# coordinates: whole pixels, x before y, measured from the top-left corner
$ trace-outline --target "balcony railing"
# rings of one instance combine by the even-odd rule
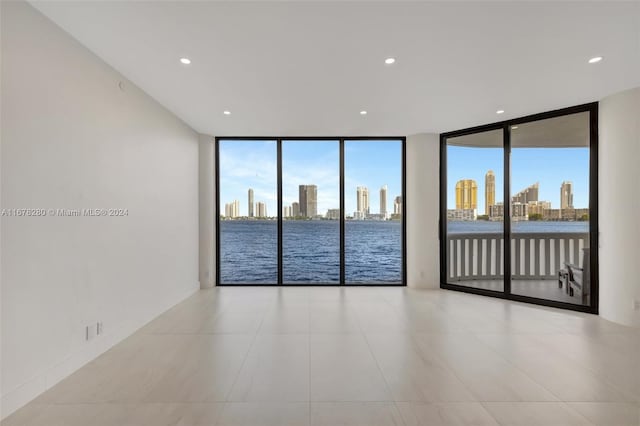
[[[588,246],[588,233],[513,233],[511,240],[511,271],[513,279],[524,280],[536,280],[557,279],[558,269],[563,269],[566,262],[582,266],[582,249]],[[447,235],[447,243],[448,281],[483,280],[502,279],[504,275],[504,239],[502,233],[455,233]]]

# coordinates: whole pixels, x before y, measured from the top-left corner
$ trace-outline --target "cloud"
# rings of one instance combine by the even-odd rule
[[[221,141],[219,157],[220,169],[220,197],[221,204],[237,199],[241,201],[241,213],[245,213],[247,204],[247,188],[254,188],[254,201],[267,202],[269,214],[275,214],[277,207],[277,147],[274,141]],[[314,184],[318,186],[318,214],[325,214],[328,209],[340,208],[340,194],[339,145],[335,142],[312,142],[284,141],[283,146],[283,207],[298,201],[299,185]],[[345,144],[346,167],[345,174],[345,207],[348,214],[352,214],[355,209],[356,200],[355,187],[360,186],[367,186],[370,191],[372,212],[379,210],[379,188],[386,183],[389,187],[387,198],[388,210],[392,209],[395,196],[401,194],[400,143],[381,143],[349,142]]]

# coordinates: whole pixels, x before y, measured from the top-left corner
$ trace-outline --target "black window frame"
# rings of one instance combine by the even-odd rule
[[[402,287],[407,285],[407,259],[406,216],[407,207],[406,196],[406,136],[322,136],[318,137],[308,136],[271,136],[245,136],[215,136],[214,160],[215,168],[215,189],[216,239],[215,243],[216,251],[216,286],[240,287],[244,286],[267,287],[273,286],[306,287],[320,286],[325,287],[347,286],[352,287]],[[220,190],[219,145],[220,141],[235,141],[276,141],[277,157],[277,240],[278,250],[277,257],[278,267],[277,282],[264,284],[250,283],[222,283],[220,275]],[[283,223],[282,212],[283,207],[282,196],[282,143],[288,141],[339,141],[339,151],[340,219],[340,279],[338,283],[287,283],[283,281],[283,250],[282,227]],[[351,283],[346,281],[345,244],[345,148],[345,143],[353,141],[397,141],[401,143],[401,193],[402,201],[401,240],[401,283]]]
[[[551,307],[594,314],[599,313],[598,230],[598,110],[599,106],[598,102],[588,103],[507,120],[444,133],[440,134],[440,218],[439,222],[440,256],[440,288]],[[453,284],[447,282],[447,176],[447,139],[495,130],[503,129],[504,181],[504,200],[511,200],[511,126],[574,114],[589,112],[589,246],[595,249],[590,252],[591,292],[588,306],[538,298],[511,293],[511,244],[505,243],[511,240],[510,202],[504,202],[504,228],[503,233],[504,243],[504,287],[502,292]]]

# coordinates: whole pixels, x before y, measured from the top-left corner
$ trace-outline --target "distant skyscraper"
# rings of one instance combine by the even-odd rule
[[[403,206],[402,205],[402,197],[400,196],[396,196],[394,202],[394,215],[402,215]]]
[[[387,185],[385,185],[381,187],[380,192],[380,214],[383,219],[387,219]]]
[[[262,202],[258,202],[257,204],[256,202],[257,217],[262,218],[263,218],[267,217],[267,213],[266,204]]]
[[[248,216],[250,217],[254,217],[254,193],[253,189],[250,188],[248,191]]]
[[[538,201],[539,193],[539,183],[535,183],[516,194],[512,198],[512,203],[516,203],[527,204],[532,201]]]
[[[312,218],[317,216],[317,185],[299,185],[299,201],[300,215],[304,217]]]
[[[357,189],[357,211],[362,218],[366,217],[369,213],[369,191],[367,187],[362,187],[358,186]]]
[[[299,217],[300,215],[300,206],[298,202],[293,202],[291,208],[291,213],[293,217]]]
[[[240,216],[239,209],[240,211],[240,203],[238,200],[234,200],[233,202],[225,204],[225,217],[232,218],[236,218]]]
[[[456,209],[477,209],[477,184],[475,180],[469,179],[465,179],[463,180],[459,180],[456,184],[455,190],[456,196]]]
[[[563,181],[561,185],[560,204],[560,209],[570,209],[574,208],[573,205],[573,200],[572,181]]]
[[[490,206],[495,204],[495,176],[493,171],[489,170],[486,174],[485,179],[485,215],[489,216],[490,212]]]

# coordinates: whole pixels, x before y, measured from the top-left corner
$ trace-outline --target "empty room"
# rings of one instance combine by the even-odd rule
[[[640,426],[640,1],[188,1],[88,1],[0,0],[0,426]]]

